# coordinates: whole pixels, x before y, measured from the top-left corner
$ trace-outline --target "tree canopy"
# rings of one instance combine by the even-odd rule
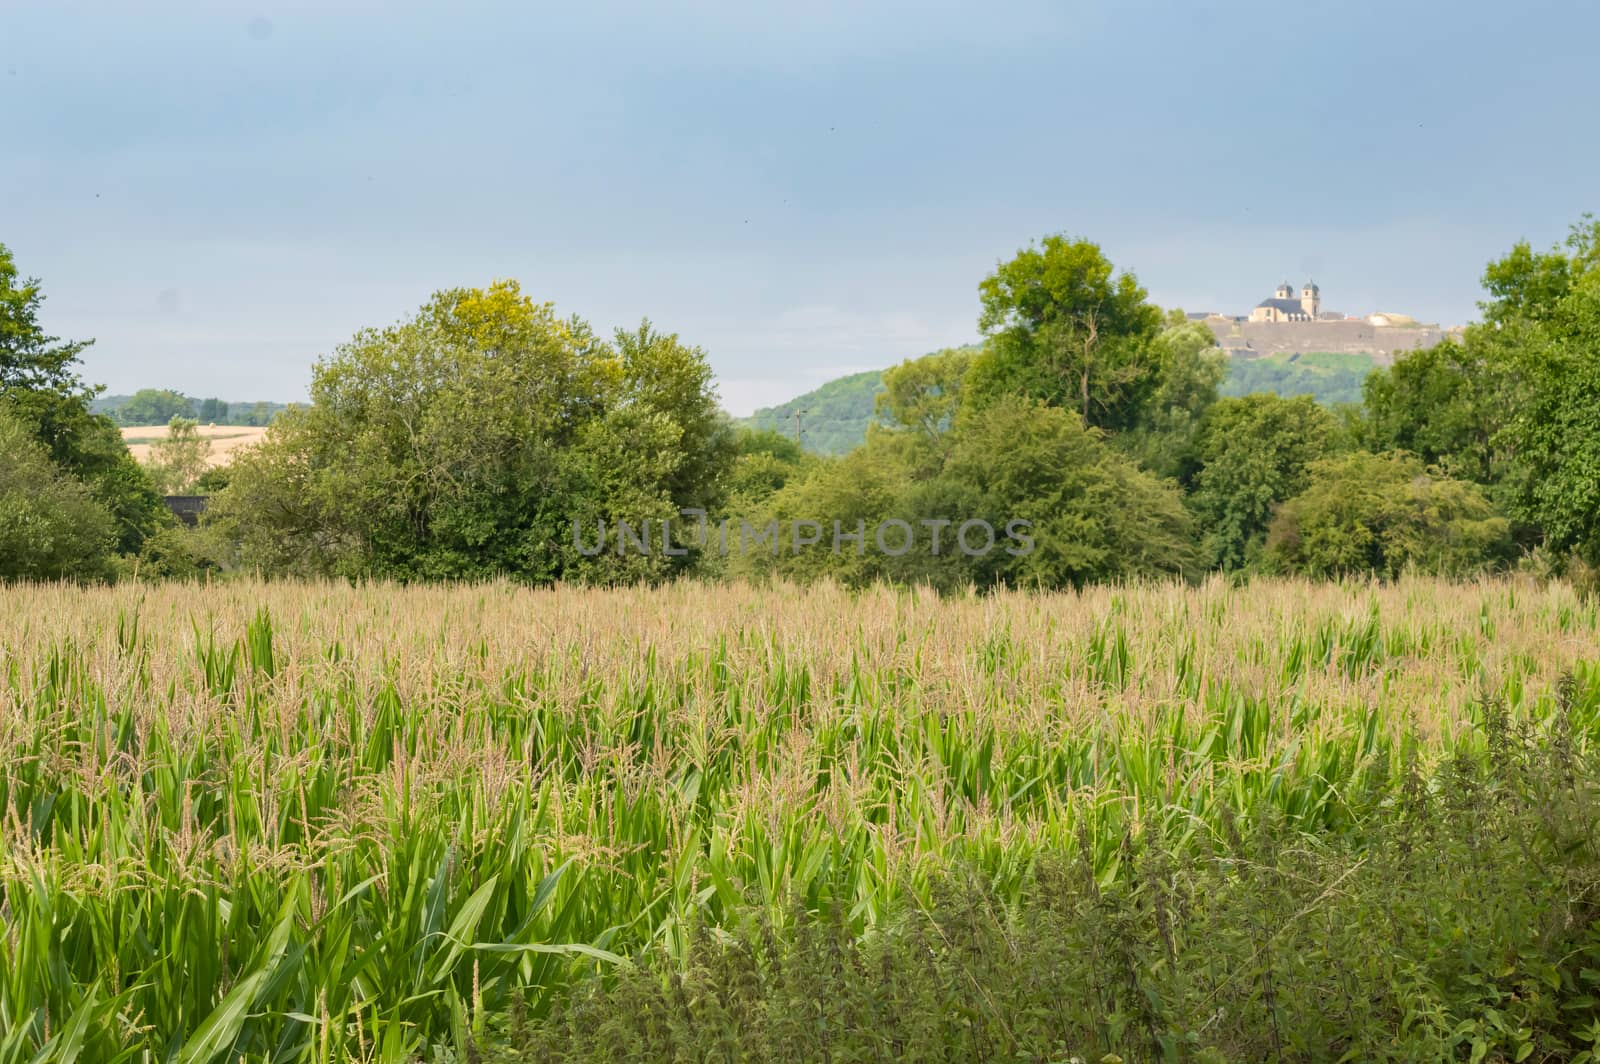
[[[1585,217],[1561,246],[1537,253],[1524,241],[1484,270],[1484,322],[1468,328],[1462,342],[1404,354],[1385,372],[1374,374],[1366,388],[1365,413],[1370,447],[1407,449],[1449,474],[1481,484],[1512,520],[1519,542],[1542,546],[1557,556],[1575,555],[1591,565],[1600,564],[1600,290],[1600,222]]]
[[[26,424],[0,410],[0,579],[90,578],[107,576],[115,532],[112,515],[94,499],[84,484],[57,466]]]
[[[166,425],[174,418],[196,419],[197,415],[195,404],[186,396],[171,390],[141,389],[132,396],[115,411],[114,417],[121,424],[127,426],[147,426]]]
[[[166,495],[182,495],[193,491],[209,465],[212,442],[198,433],[198,422],[175,415],[169,421],[167,434],[151,445],[150,476],[160,490]]]
[[[1219,400],[1207,412],[1199,428],[1195,448],[1196,464],[1189,501],[1202,533],[1201,553],[1206,565],[1226,570],[1239,569],[1251,561],[1264,541],[1275,507],[1307,486],[1309,465],[1333,451],[1334,421],[1331,415],[1308,397],[1287,399],[1265,394]]]
[[[51,547],[28,554],[27,573],[111,573],[115,554],[168,574],[208,572],[222,560],[261,572],[434,580],[507,576],[532,582],[650,580],[680,575],[779,575],[961,587],[1054,586],[1215,570],[1394,575],[1409,566],[1456,574],[1531,559],[1600,561],[1600,225],[1585,219],[1562,246],[1538,253],[1523,243],[1485,269],[1484,321],[1438,347],[1407,352],[1365,378],[1359,407],[1263,394],[1227,397],[1229,365],[1208,327],[1152,305],[1136,278],[1087,240],[1052,234],[1003,261],[978,285],[981,347],[949,349],[831,384],[742,428],[719,412],[705,353],[646,321],[606,337],[522,293],[514,281],[442,291],[396,325],[361,331],[314,367],[310,403],[279,414],[263,444],[210,471],[191,416],[255,417],[250,407],[149,388],[122,400],[119,417],[172,421],[148,471],[137,466],[75,367],[84,343],[61,343],[41,330],[39,282],[23,278],[0,246],[0,414],[15,448],[3,473],[13,506]],[[213,491],[206,544],[173,531],[151,478],[168,492]],[[817,455],[814,434],[829,425],[860,440],[835,459]],[[756,536],[758,550],[731,559],[722,552],[728,534]],[[962,532],[1000,539],[997,549],[967,550]],[[781,412],[804,411],[799,442]],[[1330,355],[1312,368],[1360,370]],[[772,549],[777,522],[794,549]],[[904,550],[873,539],[888,527]]]
[[[66,342],[45,333],[37,318],[44,298],[38,278],[22,278],[8,247],[0,243],[0,391],[13,396],[24,393],[81,394],[83,386],[76,369],[80,355],[93,341]]]
[[[1149,346],[1161,327],[1162,315],[1131,272],[1117,272],[1096,243],[1053,234],[1001,264],[980,285],[980,328],[988,339],[985,353],[975,365],[971,389],[980,403],[1004,394],[1022,395],[1077,411],[1087,426],[1115,430],[1132,426],[1142,405],[1157,385],[1155,360]]]
[[[1418,458],[1399,452],[1379,455],[1357,452],[1311,463],[1306,490],[1286,502],[1273,518],[1266,542],[1266,558],[1271,568],[1316,577],[1337,577],[1362,573],[1394,578],[1409,567],[1425,572],[1463,576],[1507,560],[1512,550],[1509,525],[1476,485],[1430,474]]]
[[[314,369],[310,406],[281,414],[264,444],[236,462],[227,488],[216,501],[217,517],[235,530],[243,564],[277,570],[414,579],[466,578],[502,574],[533,581],[649,577],[689,563],[677,556],[586,555],[578,547],[575,528],[619,521],[660,522],[676,517],[680,508],[712,509],[719,503],[733,456],[732,431],[718,413],[704,354],[646,323],[605,342],[578,318],[558,318],[550,304],[533,302],[511,281],[438,293],[408,321],[360,333]]]
[[[1575,553],[1591,566],[1600,565],[1600,221],[1589,218],[1574,227],[1564,246],[1533,257],[1521,244],[1506,258],[1489,265],[1484,282],[1493,298],[1484,305],[1486,321],[1471,338],[1489,349],[1509,382],[1500,387],[1501,406],[1493,413],[1506,418],[1492,439],[1515,459],[1509,478],[1509,506],[1516,519],[1540,532],[1548,548]]]
[[[933,431],[934,422],[915,415],[910,425],[872,433],[866,445],[839,459],[822,462],[810,476],[791,481],[753,514],[740,516],[751,523],[813,521],[824,528],[817,544],[798,552],[784,544],[769,556],[757,554],[744,560],[751,568],[797,577],[827,575],[853,585],[882,580],[922,583],[941,588],[1012,586],[1073,587],[1097,580],[1184,573],[1194,562],[1189,520],[1176,485],[1150,475],[1112,447],[1077,414],[1026,396],[1009,396],[960,414],[947,429]],[[863,542],[835,543],[833,521],[840,530],[867,529]],[[898,522],[892,547],[878,542],[874,530]]]
[[[114,531],[112,548],[123,553],[136,552],[142,542],[169,518],[143,469],[133,460],[112,420],[91,413],[89,404],[98,390],[85,384],[78,373],[79,357],[92,341],[65,342],[46,334],[38,319],[44,297],[39,280],[22,278],[7,247],[0,243],[0,412],[24,427],[27,435],[43,446],[52,468],[80,482],[94,501],[111,515]]]

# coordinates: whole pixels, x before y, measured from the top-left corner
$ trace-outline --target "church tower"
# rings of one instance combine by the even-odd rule
[[[1304,311],[1312,320],[1316,320],[1320,313],[1320,291],[1317,285],[1312,281],[1308,280],[1301,292],[1301,304]]]

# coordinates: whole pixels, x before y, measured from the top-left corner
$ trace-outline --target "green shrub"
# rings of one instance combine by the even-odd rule
[[[1256,555],[1264,539],[1275,506],[1307,487],[1309,463],[1329,455],[1334,450],[1335,418],[1308,398],[1286,399],[1271,395],[1252,395],[1216,401],[1201,419],[1195,446],[1195,470],[1187,503],[1201,532],[1201,551],[1205,564],[1226,570],[1240,569]]]
[[[1432,475],[1415,456],[1397,452],[1383,455],[1355,453],[1311,464],[1309,487],[1277,510],[1267,536],[1266,564],[1280,571],[1323,577],[1367,573],[1392,578],[1410,566],[1429,573],[1461,575],[1506,562],[1514,552],[1509,526],[1477,485]]]
[[[19,421],[0,412],[0,579],[100,578],[108,575],[116,528],[110,514],[94,499],[86,486],[61,470]]]
[[[205,528],[193,529],[173,524],[147,538],[138,557],[137,573],[144,578],[186,580],[199,578],[211,573],[220,573],[223,568],[220,546]]]
[[[591,987],[542,1024],[503,1015],[484,1038],[485,1064],[605,1060],[999,1060],[1588,1060],[1600,1038],[1600,929],[1596,925],[1600,867],[1592,826],[1600,809],[1600,772],[1575,756],[1564,724],[1539,744],[1510,728],[1502,709],[1484,706],[1486,756],[1458,756],[1431,786],[1410,774],[1394,799],[1355,833],[1312,836],[1275,817],[1227,817],[1199,859],[1149,833],[1122,844],[1129,875],[1113,880],[1097,877],[1087,853],[1042,860],[1020,905],[1008,908],[976,874],[950,876],[927,906],[904,910],[879,932],[858,938],[839,912],[802,913],[785,933],[754,916],[733,934],[699,930],[683,967],[660,958]]]

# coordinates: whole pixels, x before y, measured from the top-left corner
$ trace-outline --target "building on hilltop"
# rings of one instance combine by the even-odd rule
[[[1297,295],[1287,283],[1278,286],[1271,298],[1262,301],[1246,316],[1211,314],[1204,317],[1204,324],[1214,335],[1218,345],[1230,358],[1249,359],[1273,355],[1324,354],[1362,354],[1370,356],[1377,365],[1388,365],[1396,352],[1428,348],[1463,335],[1461,328],[1443,329],[1438,325],[1420,322],[1411,316],[1389,312],[1354,316],[1322,309],[1319,286],[1308,280]]]
[[[1321,314],[1320,288],[1312,281],[1308,281],[1301,291],[1299,298],[1295,298],[1292,288],[1286,282],[1279,285],[1271,298],[1264,300],[1253,309],[1249,316],[1249,322],[1305,322],[1318,320]]]

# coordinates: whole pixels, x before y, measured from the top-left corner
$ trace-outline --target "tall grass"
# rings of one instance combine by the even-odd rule
[[[406,1060],[440,1046],[465,1047],[490,1016],[514,1007],[537,1020],[573,986],[649,949],[686,959],[694,927],[716,926],[753,906],[782,928],[800,911],[833,911],[857,935],[904,907],[930,906],[945,870],[972,867],[1001,906],[1020,901],[1042,856],[1080,850],[1099,884],[1125,881],[1129,837],[1200,855],[1225,847],[1224,823],[1271,822],[1342,835],[1391,794],[1401,766],[1486,754],[1483,705],[1497,705],[1536,734],[1559,719],[1580,748],[1600,730],[1596,607],[1560,587],[1408,581],[1385,586],[1215,582],[1197,588],[1157,586],[945,599],[914,591],[678,586],[649,590],[352,587],[326,584],[0,588],[0,1060]],[[1573,677],[1560,715],[1554,688],[1564,673]]]

